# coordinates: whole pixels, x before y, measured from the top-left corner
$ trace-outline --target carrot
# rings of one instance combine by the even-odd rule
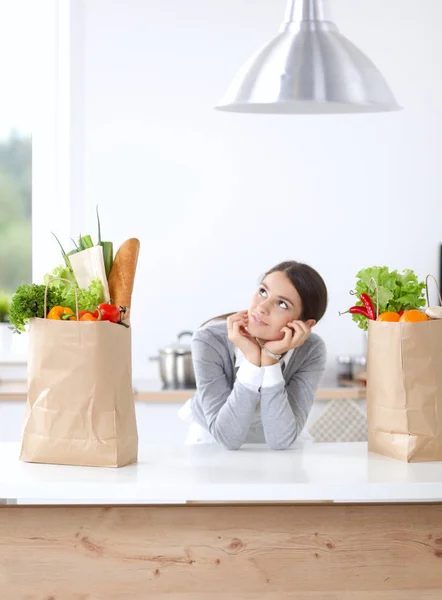
[[[128,308],[124,318],[128,318],[134,284],[136,270],[140,246],[140,241],[136,238],[132,238],[125,241],[118,250],[115,256],[108,280],[111,302],[116,305]]]

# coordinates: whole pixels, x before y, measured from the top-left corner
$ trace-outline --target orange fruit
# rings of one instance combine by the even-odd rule
[[[411,323],[419,322],[428,321],[429,317],[423,312],[415,309],[413,309],[403,313],[403,314],[400,318],[400,322],[413,322]]]
[[[397,312],[388,311],[388,312],[381,313],[378,318],[378,321],[389,322],[399,322],[401,317],[400,316]]]

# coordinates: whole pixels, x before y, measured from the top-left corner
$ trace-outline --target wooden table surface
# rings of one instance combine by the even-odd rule
[[[10,600],[226,600],[442,600],[442,494],[432,496],[440,502],[401,502],[397,491],[407,485],[431,493],[423,483],[439,485],[436,464],[410,465],[367,453],[365,445],[341,444],[283,453],[252,449],[235,453],[213,448],[184,449],[175,455],[176,468],[167,476],[172,461],[158,457],[157,448],[140,459],[146,470],[145,487],[135,465],[118,470],[24,464],[15,459],[13,473],[3,475],[4,493],[10,488],[9,497],[35,493],[53,497],[59,488],[65,496],[78,491],[78,486],[99,495],[112,488],[119,498],[128,495],[128,504],[42,504],[0,505],[0,599]],[[247,479],[262,485],[263,473],[267,477],[256,503],[203,502],[174,505],[171,498],[200,479],[202,492],[211,487],[224,494],[226,477],[236,497],[247,488]],[[154,477],[170,480],[168,503],[137,504],[137,496],[152,495]],[[365,480],[377,500],[369,504],[340,499],[339,483],[346,484],[349,492],[359,489]],[[270,501],[269,489],[286,480],[300,485],[286,488],[292,501]],[[313,495],[317,479],[324,483],[324,500],[301,500],[296,491],[309,484]],[[390,496],[389,502],[379,503],[381,489]]]
[[[442,600],[442,505],[391,505],[303,505],[96,507],[87,506],[43,507],[0,507],[0,598],[7,600],[331,600]]]

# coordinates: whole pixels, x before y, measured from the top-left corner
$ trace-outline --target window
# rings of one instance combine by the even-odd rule
[[[0,285],[0,289],[7,294],[12,294],[18,285],[24,282],[30,282],[32,278],[31,267],[32,262],[31,247],[31,221],[32,217],[31,194],[31,162],[32,148],[30,135],[23,133],[13,129],[7,137],[0,138]]]
[[[55,256],[59,257],[51,232],[56,232],[61,239],[71,237],[70,230],[72,215],[76,214],[71,205],[73,191],[80,195],[82,165],[72,141],[72,130],[75,129],[79,148],[81,143],[81,104],[74,95],[79,93],[82,78],[81,47],[83,36],[82,3],[72,0],[46,0],[40,3],[33,0],[0,0],[0,74],[2,85],[0,97],[0,288],[13,292],[21,281],[42,283],[43,275],[55,266]],[[73,68],[72,64],[75,56],[79,57]]]
[[[26,16],[33,0],[18,0],[10,1],[0,0],[0,7],[2,18],[0,22],[0,69],[2,85],[2,92],[0,96],[0,289],[11,295],[21,282],[31,282],[32,242],[31,168],[32,162],[31,123],[32,107],[31,103],[32,75],[32,62],[29,55],[32,47],[33,23]]]
[[[83,31],[82,3],[75,0],[0,0],[0,74],[2,85],[0,97],[0,313],[5,305],[3,290],[11,296],[21,282],[42,283],[44,274],[56,266],[55,257],[60,256],[50,232],[56,232],[60,238],[70,237],[71,213],[70,201],[74,184],[78,186],[79,177],[71,175],[73,158],[71,135],[74,119],[77,132],[82,130],[75,110],[79,102],[71,102],[71,96],[82,76],[82,65],[79,59],[75,77],[71,76],[74,48],[81,47]],[[0,318],[0,364],[25,360],[27,349],[27,334],[13,336],[14,342],[2,343],[1,335],[6,331]]]

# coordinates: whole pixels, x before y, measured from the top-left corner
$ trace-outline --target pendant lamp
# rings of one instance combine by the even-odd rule
[[[340,33],[336,25],[331,19],[328,0],[289,0],[284,21],[278,34],[250,58],[239,71],[217,109],[223,111],[244,113],[301,114],[368,113],[401,110],[383,76],[371,60],[351,42]]]

